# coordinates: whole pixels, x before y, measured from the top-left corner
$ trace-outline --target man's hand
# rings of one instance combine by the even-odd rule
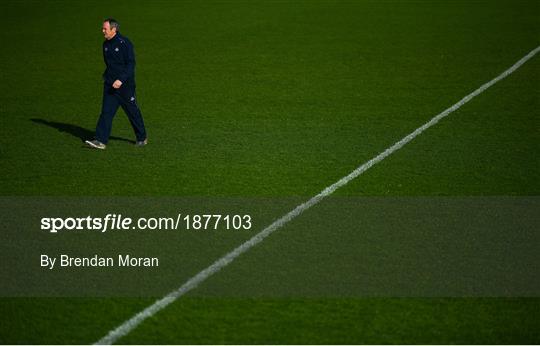
[[[122,83],[120,80],[116,80],[112,85],[113,88],[118,89],[121,87]]]

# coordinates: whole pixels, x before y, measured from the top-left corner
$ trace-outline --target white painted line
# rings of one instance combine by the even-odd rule
[[[283,226],[306,210],[315,205],[341,187],[345,185],[399,149],[442,119],[450,114],[493,85],[511,74],[540,51],[540,45],[508,69],[492,80],[484,84],[461,100],[433,118],[375,157],[363,164],[346,176],[326,188],[318,194],[277,220],[257,234],[197,274],[186,282],[182,286],[146,308],[129,319],[113,330],[94,344],[111,344],[130,332],[146,319],[152,316],[188,292],[232,262],[239,256],[262,241],[269,235]]]

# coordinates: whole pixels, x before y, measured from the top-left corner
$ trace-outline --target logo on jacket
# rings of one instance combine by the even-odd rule
[[[115,51],[118,52],[119,50],[118,46],[116,49],[115,47]]]

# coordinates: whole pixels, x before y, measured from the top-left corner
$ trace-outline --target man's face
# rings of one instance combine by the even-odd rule
[[[102,32],[104,36],[105,39],[109,40],[113,38],[116,34],[116,28],[112,28],[111,30],[110,24],[107,20],[105,23],[104,21],[102,28]]]

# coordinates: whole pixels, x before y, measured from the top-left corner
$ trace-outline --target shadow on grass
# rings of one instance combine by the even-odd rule
[[[38,118],[31,118],[30,120],[35,123],[48,126],[57,129],[58,131],[67,133],[78,138],[83,142],[89,139],[93,139],[95,135],[94,131],[76,125],[58,122],[50,121]],[[111,136],[109,139],[111,140],[122,141],[131,143],[135,143],[135,141],[121,137]]]

